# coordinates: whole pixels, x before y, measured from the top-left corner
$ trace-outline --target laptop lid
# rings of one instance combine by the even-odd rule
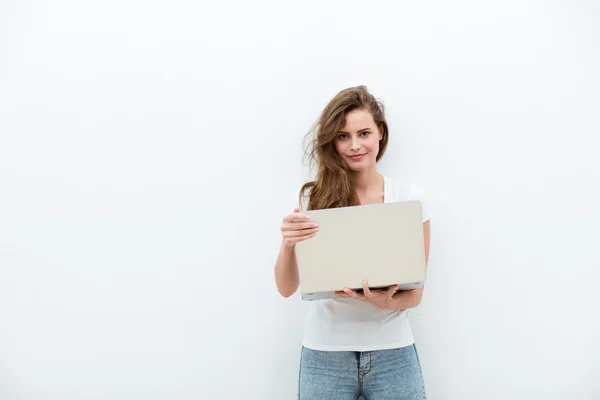
[[[400,290],[414,289],[422,286],[426,277],[426,266],[424,246],[424,235],[420,201],[406,201],[402,202],[387,203],[308,211],[303,212],[319,223],[319,231],[313,238],[300,242],[296,246],[296,250],[302,298],[306,300],[312,300],[335,297],[335,291],[348,287],[352,289],[362,289],[362,282],[367,279],[371,288],[399,285]]]

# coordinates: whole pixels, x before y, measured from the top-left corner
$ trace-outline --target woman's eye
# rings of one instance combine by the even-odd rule
[[[347,136],[347,134],[341,134],[337,137],[340,139],[345,139]]]
[[[361,135],[366,136],[371,132],[365,131],[365,132],[361,132]]]

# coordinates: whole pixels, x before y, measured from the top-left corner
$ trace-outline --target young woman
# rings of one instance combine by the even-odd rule
[[[299,398],[315,400],[355,400],[361,395],[367,400],[381,400],[426,399],[421,369],[407,315],[407,309],[415,307],[422,301],[423,289],[398,292],[395,286],[382,290],[369,290],[368,281],[364,281],[362,293],[346,289],[338,293],[335,299],[311,301],[305,326],[299,376]],[[295,245],[318,234],[318,224],[301,211],[412,200],[420,200],[422,204],[425,240],[425,253],[428,260],[430,236],[430,216],[417,187],[413,185],[405,186],[379,173],[376,164],[384,154],[388,141],[388,131],[383,104],[378,101],[362,86],[346,89],[337,94],[324,109],[315,127],[310,153],[318,168],[315,180],[304,184],[300,191],[298,204],[292,213],[284,218],[281,228],[283,239],[275,269],[276,284],[281,295],[287,297],[296,292],[299,284]],[[360,232],[348,232],[348,252],[376,252],[378,248],[362,248]]]

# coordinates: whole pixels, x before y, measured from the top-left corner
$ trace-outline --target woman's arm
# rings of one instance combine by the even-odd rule
[[[295,245],[287,245],[283,239],[275,267],[275,277],[277,288],[280,294],[285,297],[288,297],[295,293],[299,285],[299,279],[297,263],[295,252]]]
[[[413,290],[401,291],[394,294],[391,301],[388,304],[388,308],[403,310],[410,308],[413,308],[419,305],[423,296],[424,286],[420,288]],[[426,266],[428,262],[430,244],[430,220],[423,223],[424,237],[425,252]]]
[[[295,248],[297,243],[311,238],[315,236],[318,230],[318,223],[311,220],[309,215],[300,212],[300,208],[295,208],[293,213],[285,217],[282,222],[281,229],[283,238],[278,257],[274,267],[275,279],[278,291],[283,297],[288,297],[295,293],[299,285],[299,276]]]

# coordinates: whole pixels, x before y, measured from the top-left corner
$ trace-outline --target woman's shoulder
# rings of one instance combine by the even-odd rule
[[[423,217],[424,222],[432,217],[429,208],[429,202],[419,184],[412,182],[408,182],[390,178],[384,175],[384,178],[389,185],[389,193],[386,189],[386,194],[390,194],[392,202],[397,202],[417,200],[421,202]]]
[[[396,201],[403,201],[420,199],[423,195],[423,192],[419,184],[402,180],[397,179],[384,175],[385,182],[389,186],[390,192]]]

